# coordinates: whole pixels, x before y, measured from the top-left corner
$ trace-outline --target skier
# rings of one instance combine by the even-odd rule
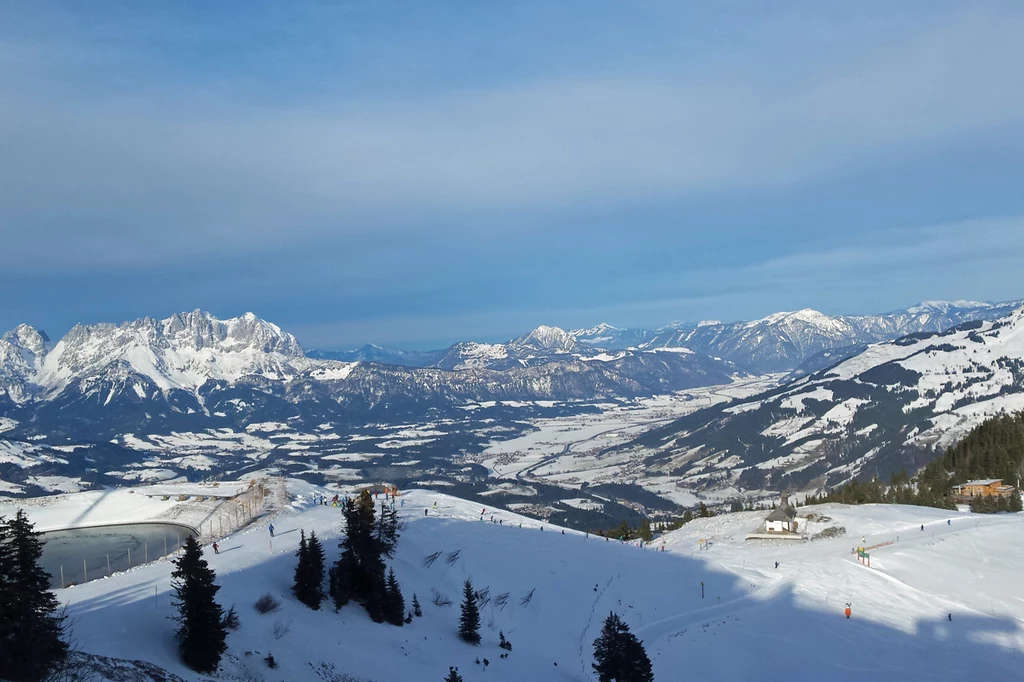
[[[779,565],[779,563],[777,560],[775,563],[775,569],[778,569]]]
[[[561,534],[564,535],[565,535],[565,533],[564,528],[562,531],[561,529]]]
[[[499,519],[499,526],[502,526],[503,524],[503,519]]]
[[[845,615],[847,619],[850,619],[851,615],[851,605],[848,601],[846,604],[845,611]]]
[[[437,504],[436,500],[433,504],[433,508],[435,509],[437,508]]]
[[[270,524],[268,527],[269,532],[271,537],[273,538],[275,529],[273,524]]]
[[[487,509],[483,508],[482,507],[481,516],[485,515]]]
[[[219,546],[217,542],[212,543],[212,547],[214,550],[215,554],[219,554]]]
[[[952,618],[951,613],[949,613],[948,615],[948,619],[951,623]]]
[[[920,528],[921,528],[921,531],[924,531],[924,525],[922,524]]]
[[[949,519],[947,519],[947,524],[948,526],[951,525],[951,520]]]
[[[424,510],[424,515],[427,516],[429,511],[426,507]]]
[[[405,503],[405,498],[403,498],[400,503],[400,506],[403,507],[404,507]]]

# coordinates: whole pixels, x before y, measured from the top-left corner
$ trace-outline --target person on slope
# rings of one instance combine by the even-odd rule
[[[275,529],[274,525],[272,523],[268,526],[269,534],[270,532],[270,537],[273,538]]]
[[[212,545],[213,551],[214,549],[215,554],[219,554],[219,546],[217,542],[214,542]]]
[[[779,563],[777,560],[775,563],[775,569],[778,569],[779,565]]]
[[[845,608],[845,615],[847,619],[850,619],[851,615],[851,605],[848,601]]]

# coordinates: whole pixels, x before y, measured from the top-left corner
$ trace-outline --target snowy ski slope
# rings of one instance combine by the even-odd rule
[[[658,680],[829,680],[838,682],[940,680],[985,677],[1020,679],[1024,653],[1024,596],[1018,578],[1024,555],[1024,516],[974,516],[923,508],[874,505],[860,507],[824,506],[803,508],[831,519],[804,524],[812,533],[834,526],[846,527],[844,537],[798,543],[745,541],[764,515],[750,512],[695,521],[644,549],[558,528],[489,508],[482,523],[480,505],[430,491],[407,491],[401,511],[406,525],[393,564],[409,606],[414,591],[422,603],[425,616],[402,628],[373,624],[358,606],[312,612],[298,604],[289,593],[300,528],[316,530],[324,539],[330,561],[337,557],[340,511],[310,502],[319,489],[289,480],[287,504],[259,523],[220,542],[221,555],[207,557],[218,575],[222,605],[237,604],[243,626],[231,635],[219,680],[331,680],[343,673],[361,680],[441,680],[453,664],[467,680],[591,680],[591,646],[608,611],[617,611],[646,644]],[[84,651],[117,658],[146,660],[188,680],[200,679],[179,664],[172,634],[169,562],[163,561],[59,592],[76,621],[76,634]],[[467,576],[493,596],[509,593],[506,609],[489,605],[482,610],[483,646],[471,647],[456,639],[460,587]],[[260,616],[251,604],[266,591],[283,601],[279,613]],[[863,540],[868,545],[894,543],[872,551],[872,568],[861,566],[849,552]],[[510,658],[501,661],[497,644],[499,628],[514,645]],[[433,589],[453,599],[453,607],[437,607],[430,601]],[[282,667],[271,672],[261,661],[269,650]],[[427,568],[423,558],[436,552],[447,553]],[[841,610],[852,601],[853,619],[845,620]],[[275,622],[291,629],[275,640]],[[278,535],[272,542],[266,527],[271,519]],[[458,558],[449,566],[445,555],[458,551]],[[710,549],[698,550],[699,540],[710,540]],[[488,657],[488,670],[473,661]]]

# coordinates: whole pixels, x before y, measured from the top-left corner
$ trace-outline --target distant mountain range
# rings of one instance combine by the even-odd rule
[[[805,484],[815,477],[830,481],[874,463],[895,461],[879,453],[902,451],[902,443],[924,444],[971,421],[955,411],[986,399],[979,391],[989,375],[999,378],[998,391],[1015,395],[1020,382],[1014,353],[975,357],[991,336],[1019,326],[1019,315],[994,324],[989,320],[1014,310],[1016,304],[930,303],[875,317],[830,317],[811,311],[778,314],[748,323],[707,322],[654,331],[616,329],[608,325],[573,331],[544,326],[502,344],[462,343],[426,354],[368,346],[350,354],[306,353],[292,335],[253,314],[222,320],[198,310],[160,320],[145,318],[119,324],[77,325],[55,343],[42,331],[23,324],[0,337],[0,494],[13,481],[93,480],[109,474],[141,481],[188,471],[238,471],[270,456],[287,463],[305,456],[307,470],[319,470],[318,455],[349,457],[386,467],[394,460],[385,425],[434,423],[427,436],[393,439],[406,453],[418,452],[427,473],[453,466],[452,454],[485,445],[492,437],[532,428],[524,415],[555,416],[569,410],[597,410],[595,405],[732,382],[735,377],[769,371],[791,373],[781,392],[821,386],[797,406],[764,397],[736,408],[712,408],[637,442],[654,470],[681,474],[700,485],[713,480],[739,486]],[[939,369],[920,380],[899,355],[914,344],[933,343]],[[890,349],[882,371],[840,380],[821,368],[879,357],[879,348]],[[937,393],[929,407],[920,403],[936,392],[940,376],[967,386],[947,406]],[[843,409],[857,413],[841,439],[830,429]],[[975,326],[952,337],[919,337],[965,322]],[[378,445],[359,454],[360,428]],[[843,456],[862,464],[843,469]],[[970,353],[948,354],[961,345]]]
[[[742,490],[815,488],[841,483],[861,474],[887,475],[904,467],[910,472],[990,416],[1024,409],[1024,307],[999,319],[966,322],[945,332],[917,332],[889,342],[871,345],[859,353],[832,366],[760,395],[699,411],[644,435],[624,448],[644,454],[649,475],[670,474],[685,486],[696,488],[735,488]]]
[[[757,320],[725,323],[716,320],[693,323],[674,323],[660,329],[620,328],[604,323],[588,328],[565,331],[556,327],[540,327],[528,334],[503,344],[462,342],[445,349],[422,352],[372,345],[349,351],[310,351],[310,357],[346,361],[373,362],[411,367],[436,367],[447,369],[478,367],[497,369],[529,365],[564,354],[583,353],[584,348],[611,351],[683,348],[731,362],[744,371],[758,374],[787,372],[810,373],[858,353],[869,344],[896,339],[907,334],[945,330],[968,321],[996,319],[1023,305],[1024,301],[989,303],[969,301],[928,301],[908,308],[877,315],[831,316],[810,309],[773,314]]]
[[[738,370],[732,363],[689,351],[650,349],[602,353],[577,343],[571,333],[544,326],[506,344],[456,344],[427,367],[406,367],[369,361],[345,361],[308,357],[293,336],[252,314],[222,321],[200,310],[160,320],[146,318],[121,324],[77,325],[54,345],[42,332],[24,324],[0,338],[0,415],[17,420],[24,428],[35,429],[46,423],[46,433],[76,433],[84,427],[93,435],[142,429],[190,428],[196,420],[233,427],[273,419],[344,421],[369,413],[383,413],[378,418],[400,418],[471,401],[508,400],[587,400],[642,396],[705,385],[728,383]]]

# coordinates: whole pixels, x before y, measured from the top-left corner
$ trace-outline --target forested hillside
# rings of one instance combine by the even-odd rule
[[[955,485],[977,479],[999,478],[1019,489],[1001,505],[994,505],[988,510],[983,503],[977,511],[1022,511],[1019,482],[1024,470],[1024,412],[998,416],[981,423],[956,444],[947,448],[944,454],[926,465],[913,482],[904,471],[892,476],[888,485],[876,478],[869,481],[854,481],[822,495],[808,497],[808,503],[825,502],[837,502],[855,504],[884,502],[953,508],[952,490]]]

